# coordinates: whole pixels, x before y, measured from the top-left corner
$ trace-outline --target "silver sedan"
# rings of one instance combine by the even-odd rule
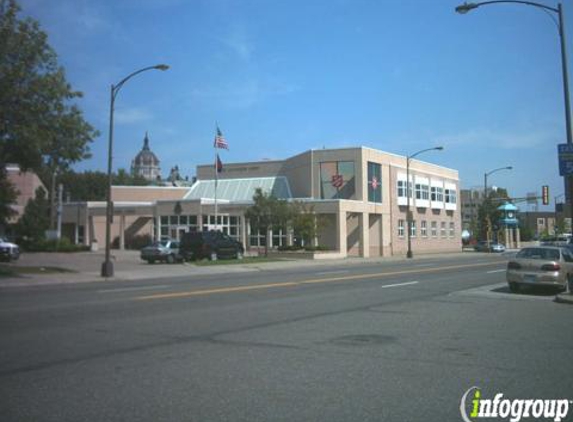
[[[539,246],[541,247],[528,247],[524,248],[513,258],[508,263],[506,277],[509,287],[512,292],[517,292],[524,285],[545,285],[558,287],[562,289],[566,288],[568,279],[573,277],[573,254],[568,248],[559,247]]]

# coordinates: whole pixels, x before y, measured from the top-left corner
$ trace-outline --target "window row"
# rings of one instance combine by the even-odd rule
[[[406,182],[406,180],[397,180],[397,195],[399,204],[402,205],[400,198],[408,198],[408,191],[411,200],[415,197],[417,201],[431,201],[437,203],[444,203],[453,205],[457,204],[457,193],[456,189],[450,186],[445,188],[440,186],[431,186],[427,183],[416,183],[413,185],[412,181]]]
[[[424,238],[430,237],[435,238],[455,238],[456,233],[454,221],[449,223],[444,222],[440,222],[439,227],[437,221],[430,221],[430,233],[428,233],[428,221],[422,220],[420,223],[420,236]],[[398,222],[398,236],[402,238],[405,236],[407,222],[401,218]],[[416,237],[418,233],[417,221],[413,219],[410,229],[410,237]]]
[[[226,215],[218,215],[216,219],[214,215],[203,215],[202,220],[202,227],[199,227],[197,215],[170,215],[170,216],[160,216],[160,238],[180,239],[183,233],[191,231],[204,230],[211,230],[216,228],[236,239],[240,241],[240,224],[239,217]]]

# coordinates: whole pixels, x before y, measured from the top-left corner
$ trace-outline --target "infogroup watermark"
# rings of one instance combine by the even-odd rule
[[[559,422],[565,419],[569,412],[570,407],[573,407],[573,401],[568,399],[512,399],[504,398],[504,393],[496,393],[491,400],[482,397],[482,392],[479,387],[475,386],[468,389],[462,396],[460,406],[460,411],[462,418],[465,422],[474,422],[482,418],[492,418],[509,419],[510,422],[519,422],[523,419],[532,418],[539,420],[544,419]]]

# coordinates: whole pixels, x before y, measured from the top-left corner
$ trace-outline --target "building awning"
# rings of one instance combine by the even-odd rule
[[[285,176],[279,176],[277,177],[247,178],[243,179],[224,179],[218,180],[217,193],[217,199],[232,201],[251,201],[255,193],[256,189],[261,189],[264,193],[273,195],[279,199],[289,199],[292,197],[290,187]],[[199,199],[215,199],[215,180],[198,180],[191,188],[189,192],[185,195],[184,199],[188,200]]]

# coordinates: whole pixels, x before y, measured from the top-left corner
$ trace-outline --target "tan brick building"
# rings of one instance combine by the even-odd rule
[[[185,231],[218,228],[241,241],[247,248],[272,247],[291,244],[297,235],[287,228],[274,233],[253,233],[243,213],[252,203],[252,196],[257,188],[289,201],[301,201],[327,222],[316,240],[317,244],[326,246],[333,251],[326,255],[333,257],[356,256],[388,256],[405,254],[407,247],[406,224],[406,157],[364,147],[311,150],[284,160],[225,164],[219,178],[217,190],[218,222],[215,222],[215,186],[213,165],[202,165],[197,167],[197,181],[190,187],[113,187],[114,215],[112,238],[119,237],[121,246],[133,235],[146,233],[155,238],[179,238]],[[413,214],[412,249],[418,253],[458,251],[461,247],[461,221],[458,203],[459,180],[457,171],[417,160],[410,160],[411,209]],[[64,211],[65,234],[76,240],[89,245],[95,238],[103,245],[105,228],[105,202],[67,204]]]

